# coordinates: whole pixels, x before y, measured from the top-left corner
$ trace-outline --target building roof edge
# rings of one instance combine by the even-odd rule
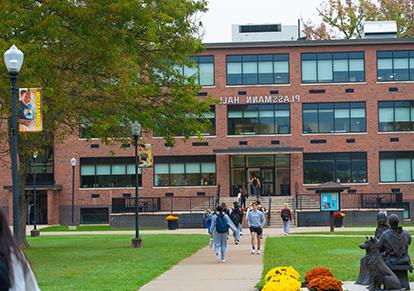
[[[246,42],[233,42],[211,43],[203,43],[206,49],[221,49],[244,48],[260,48],[283,47],[301,47],[324,46],[339,46],[362,45],[369,45],[392,44],[414,44],[414,38],[375,38],[371,39],[358,39],[324,40],[306,40],[284,41]]]

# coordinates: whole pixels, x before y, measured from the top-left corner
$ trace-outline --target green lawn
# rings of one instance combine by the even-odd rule
[[[358,247],[364,240],[364,238],[352,237],[320,237],[298,236],[291,236],[289,237],[272,237],[266,239],[264,258],[264,267],[263,276],[269,270],[274,267],[287,265],[292,266],[302,275],[302,281],[306,272],[311,269],[318,266],[323,266],[331,269],[336,277],[342,281],[351,281],[357,279],[359,272],[360,258],[364,256],[365,252]],[[414,248],[410,247],[410,256],[414,258]],[[414,273],[409,273],[410,280],[414,280]],[[262,280],[258,285],[260,288],[263,284]]]
[[[290,234],[294,236],[297,235],[301,236],[304,235],[334,235],[332,236],[339,235],[351,235],[370,236],[374,236],[375,232],[374,230],[371,231],[369,230],[365,231],[344,231],[326,232],[322,232],[324,231],[318,232],[300,232],[292,233]],[[409,230],[411,231],[408,232],[412,235],[414,235],[414,231]]]
[[[75,231],[107,231],[126,230],[135,230],[135,228],[114,228],[108,225],[81,225],[77,227]],[[67,226],[61,225],[63,226],[53,226],[42,228],[38,231],[43,232],[48,232],[73,231],[68,229],[68,226]],[[165,228],[140,228],[140,230],[163,230],[167,228]]]
[[[140,249],[132,249],[131,244],[132,235],[78,235],[76,236],[55,236],[28,238],[31,246],[26,252],[31,262],[40,286],[41,290],[134,290],[150,281],[182,260],[208,244],[208,236],[200,235],[142,235],[144,246]]]

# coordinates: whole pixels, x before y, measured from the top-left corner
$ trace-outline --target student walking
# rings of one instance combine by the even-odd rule
[[[225,256],[227,248],[227,236],[228,230],[230,227],[235,234],[238,230],[229,217],[229,216],[224,213],[221,205],[216,208],[217,213],[213,216],[210,228],[210,234],[213,234],[214,238],[214,248],[217,259],[223,263],[225,262]]]
[[[241,206],[244,210],[246,207],[246,199],[247,201],[249,194],[248,196],[248,192],[245,186],[244,185],[239,187],[240,200],[239,204],[240,202],[240,208]]]
[[[281,217],[283,222],[284,234],[287,237],[290,231],[290,227],[292,218],[291,210],[289,208],[287,202],[286,204],[285,202],[284,207],[281,211]]]
[[[0,290],[17,291],[40,291],[34,275],[31,269],[30,264],[24,253],[19,248],[12,235],[4,212],[0,208]]]
[[[239,205],[239,204],[236,200],[233,204],[234,206],[230,214],[230,218],[236,227],[238,231],[239,232],[234,233],[233,231],[234,240],[235,238],[235,243],[236,245],[239,244],[241,232],[242,232],[242,226],[243,212]]]
[[[252,206],[252,210],[249,211],[246,218],[251,234],[251,242],[252,248],[251,252],[252,254],[257,253],[255,254],[260,254],[261,241],[261,237],[263,232],[263,228],[266,222],[264,213],[263,212],[258,210],[257,203],[253,201]]]

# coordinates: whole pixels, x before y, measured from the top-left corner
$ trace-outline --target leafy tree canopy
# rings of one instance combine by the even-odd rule
[[[325,0],[317,10],[323,22],[316,24],[311,21],[302,21],[304,24],[304,31],[307,39],[328,39],[343,38],[347,39],[362,38],[363,21],[388,20],[395,20],[397,24],[397,33],[398,37],[412,37],[414,34],[414,4],[412,0]]]
[[[43,132],[38,134],[19,134],[19,159],[20,189],[24,189],[24,183],[31,155],[35,149],[41,149],[78,132],[81,118],[91,121],[91,132],[103,139],[130,136],[130,122],[138,119],[144,128],[156,130],[171,143],[173,133],[180,131],[187,136],[202,132],[207,125],[196,121],[210,107],[211,99],[202,100],[196,97],[199,89],[191,78],[186,78],[177,71],[175,66],[189,65],[189,55],[201,52],[202,46],[199,36],[201,24],[197,19],[198,14],[206,11],[206,2],[202,0],[64,0],[2,0],[0,6],[0,50],[4,53],[13,43],[24,52],[25,58],[19,77],[19,87],[40,87],[44,89],[43,105],[44,109]],[[8,153],[7,121],[11,114],[10,81],[5,67],[0,72],[0,116],[2,132],[0,136],[3,153]],[[24,220],[26,207],[22,206],[22,220]]]

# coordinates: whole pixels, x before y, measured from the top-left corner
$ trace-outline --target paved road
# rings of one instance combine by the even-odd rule
[[[228,250],[225,263],[218,262],[212,249],[205,247],[190,257],[184,260],[146,285],[139,289],[143,291],[161,291],[165,290],[188,291],[209,291],[213,290],[240,291],[251,291],[256,290],[254,286],[261,279],[262,265],[262,255],[250,254],[250,236],[243,236],[239,245],[234,245],[233,241],[230,236]]]

